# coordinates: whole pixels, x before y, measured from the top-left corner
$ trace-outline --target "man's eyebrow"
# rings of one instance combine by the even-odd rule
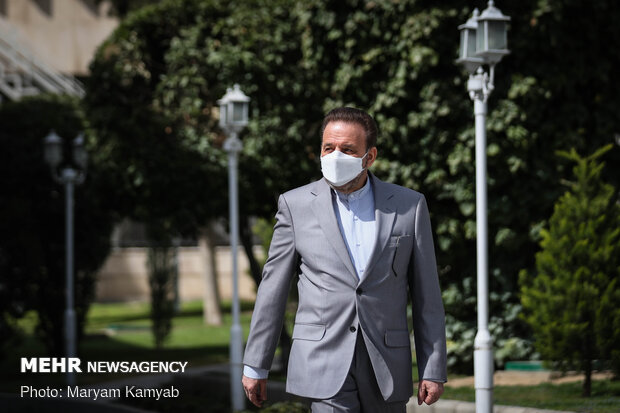
[[[357,147],[354,144],[344,143],[341,145],[343,148],[350,149],[354,149]]]
[[[347,149],[351,149],[355,150],[357,145],[349,143],[344,143],[340,145],[340,146]],[[323,148],[334,146],[336,145],[332,142],[325,142],[320,146]]]

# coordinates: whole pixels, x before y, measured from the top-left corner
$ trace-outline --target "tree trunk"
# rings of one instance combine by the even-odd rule
[[[216,262],[216,256],[213,241],[213,234],[212,223],[210,222],[200,231],[199,240],[199,247],[205,260],[204,285],[203,308],[203,320],[206,325],[222,325],[221,305],[217,281]]]
[[[179,256],[181,239],[177,236],[172,239],[172,279],[173,277],[174,313],[179,314],[181,309],[180,288],[180,283]]]
[[[589,359],[584,361],[584,369],[583,367],[585,377],[582,390],[582,396],[585,397],[589,397],[591,396],[592,374],[592,360],[589,360]]]
[[[251,275],[255,282],[257,287],[258,287],[262,278],[262,270],[261,266],[255,256],[253,252],[252,232],[249,221],[249,217],[243,215],[240,220],[240,239],[249,262],[250,269]]]
[[[240,218],[240,238],[249,262],[251,274],[258,288],[259,285],[262,278],[262,268],[255,256],[253,251],[252,234],[250,226],[249,217],[245,216]],[[286,328],[286,324],[282,326],[279,343],[281,351],[282,370],[286,373],[288,366],[289,355],[292,344],[292,339]]]
[[[148,256],[147,263],[148,267],[151,302],[151,308],[150,312],[155,345],[156,349],[162,349],[165,341],[169,335],[172,329],[172,320],[174,313],[173,258],[174,253],[173,249],[165,243],[157,244],[157,240],[154,246],[153,243],[148,251]]]

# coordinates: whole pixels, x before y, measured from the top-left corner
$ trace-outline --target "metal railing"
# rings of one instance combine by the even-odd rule
[[[46,92],[50,93],[65,94],[81,97],[85,94],[82,84],[72,76],[63,74],[58,71],[33,54],[19,39],[18,29],[4,19],[0,18],[0,92],[10,100],[18,100],[25,96],[33,95]]]

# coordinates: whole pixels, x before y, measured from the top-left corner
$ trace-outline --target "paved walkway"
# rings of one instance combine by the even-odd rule
[[[546,371],[496,371],[494,374],[494,385],[498,386],[521,385],[535,385],[545,383],[550,383],[557,384],[571,382],[584,381],[584,374],[569,373],[562,375],[556,372]],[[446,385],[452,387],[474,387],[474,377],[470,376],[454,379],[450,379]],[[610,372],[595,372],[592,376],[592,380],[610,380],[614,375]]]
[[[416,401],[412,398],[407,405],[407,413],[475,413],[475,403],[441,399],[437,402],[430,406],[424,405],[418,406]],[[514,406],[508,406],[494,405],[494,413],[576,413],[574,412],[558,411],[542,409],[520,407]]]

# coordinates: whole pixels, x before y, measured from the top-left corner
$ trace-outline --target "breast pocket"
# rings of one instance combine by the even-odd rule
[[[392,236],[390,242],[391,246],[395,247],[394,257],[392,263],[392,269],[395,276],[405,275],[408,267],[411,255],[412,249],[413,237],[410,235],[400,235],[398,236]]]

